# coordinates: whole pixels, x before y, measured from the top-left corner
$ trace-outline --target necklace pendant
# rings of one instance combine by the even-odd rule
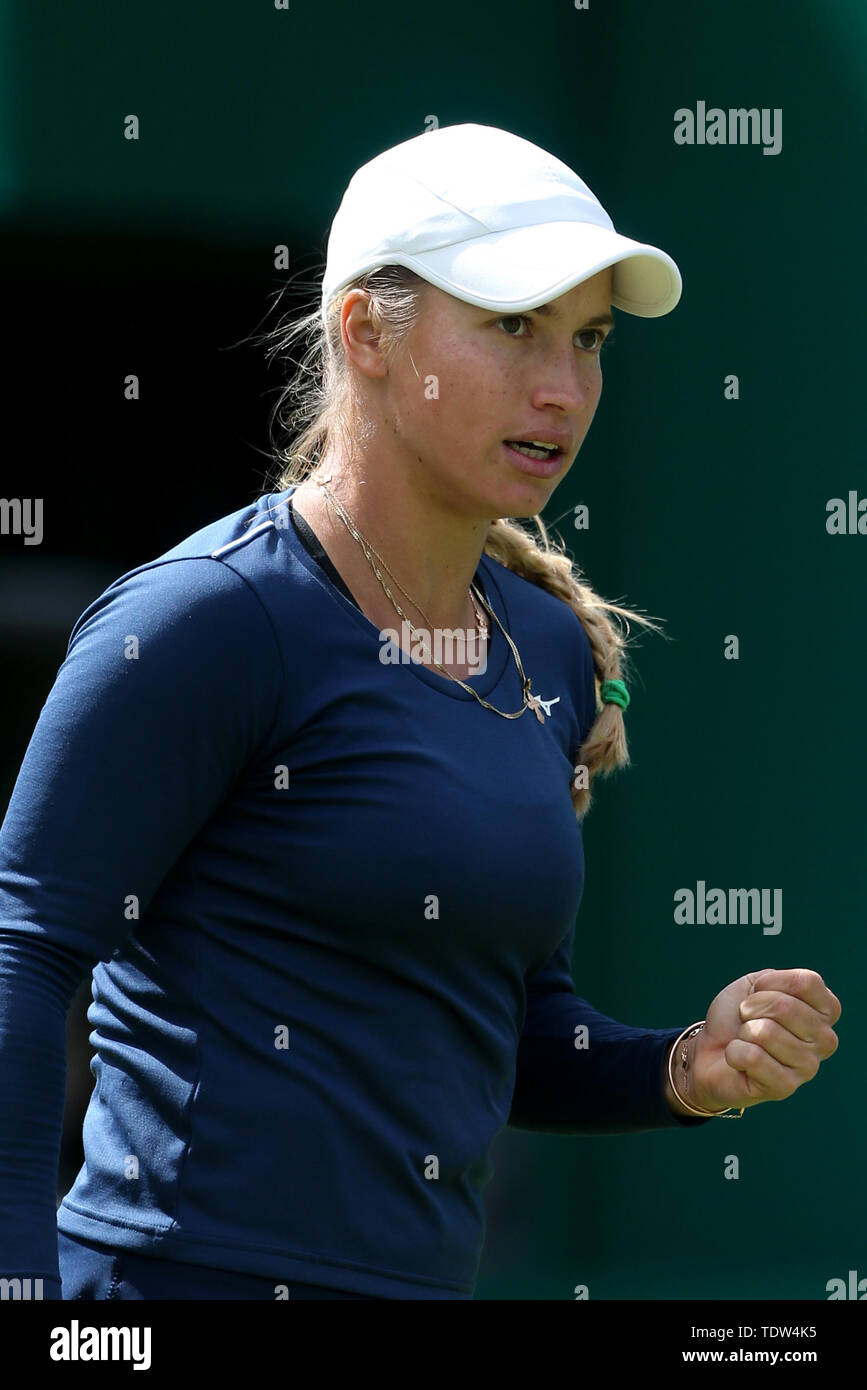
[[[543,725],[545,721],[545,717],[542,711],[539,697],[530,693],[531,680],[528,678],[525,693],[528,707],[535,713],[538,721]]]

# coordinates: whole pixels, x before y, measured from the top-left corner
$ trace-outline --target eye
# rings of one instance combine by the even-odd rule
[[[510,315],[499,318],[496,322],[500,325],[510,323],[527,324],[530,322],[529,316],[525,315]],[[517,337],[522,335],[507,332],[505,336]]]
[[[613,330],[606,335],[601,329],[593,327],[576,332],[576,338],[582,338],[590,335],[596,340],[590,345],[580,345],[582,350],[596,355],[609,345],[614,336]],[[496,321],[499,326],[512,324],[525,326],[531,323],[531,316],[524,314],[516,314],[501,317]],[[503,327],[504,334],[513,338],[527,337],[525,333],[512,332]]]
[[[601,329],[595,328],[590,328],[581,331],[577,336],[595,335],[597,342],[593,345],[587,348],[586,350],[596,353],[600,352],[607,342],[611,335],[606,338]]]

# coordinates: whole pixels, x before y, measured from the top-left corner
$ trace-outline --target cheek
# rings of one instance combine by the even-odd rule
[[[502,369],[477,353],[456,350],[449,352],[446,345],[443,351],[437,352],[436,363],[429,369],[435,378],[435,387],[425,386],[428,396],[437,391],[435,403],[439,427],[450,434],[457,431],[467,434],[483,433],[485,428],[485,417],[510,399],[510,380]]]

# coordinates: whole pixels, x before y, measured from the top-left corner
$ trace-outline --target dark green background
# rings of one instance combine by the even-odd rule
[[[257,494],[267,465],[266,413],[280,378],[246,342],[284,278],[273,271],[273,246],[287,243],[294,268],[317,268],[343,187],[360,163],[426,127],[472,121],[502,126],[551,150],[585,177],[624,233],[665,248],[681,266],[685,292],[675,312],[655,322],[619,313],[599,413],[574,468],[547,510],[598,591],[664,619],[671,641],[642,637],[627,724],[634,767],[598,788],[585,833],[588,874],[574,963],[577,990],[616,1019],[659,1027],[693,1022],[732,978],[766,966],[815,968],[843,1001],[839,1052],[794,1097],[697,1130],[587,1139],[504,1132],[495,1143],[487,1243],[476,1297],[566,1299],[584,1282],[593,1298],[825,1298],[828,1279],[866,1273],[864,1177],[864,664],[865,536],[828,536],[825,502],[867,488],[862,437],[866,12],[856,1],[729,0],[728,4],[570,3],[397,5],[177,3],[1,5],[3,288],[16,363],[7,390],[4,496],[45,496],[46,537],[38,555],[0,537],[7,611],[3,650],[16,661],[13,701],[2,744],[7,795],[76,616],[108,581]],[[783,930],[772,938],[756,926],[675,926],[672,894],[701,878],[710,886],[782,888]],[[764,156],[761,146],[676,146],[672,113],[699,100],[723,107],[782,108],[782,153]],[[54,559],[91,565],[39,629],[10,626],[13,593],[30,592]],[[135,415],[119,400],[119,379],[137,370],[146,389]],[[590,506],[590,532],[570,528],[576,502]],[[124,116],[140,116],[140,141],[123,139]],[[724,400],[724,377],[737,373],[741,399]],[[726,635],[740,637],[740,660],[723,659]],[[727,1154],[740,1158],[738,1181],[723,1178]]]

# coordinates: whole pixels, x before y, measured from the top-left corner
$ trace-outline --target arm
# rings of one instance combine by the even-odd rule
[[[668,1127],[690,1127],[708,1122],[690,1114],[671,1091],[667,1068],[670,1049],[682,1029],[635,1029],[600,1014],[574,992],[571,970],[574,928],[542,969],[528,982],[526,1015],[517,1057],[516,1082],[509,1124],[516,1128],[565,1133],[612,1133]],[[579,751],[597,715],[593,652],[580,619],[573,628],[576,641],[575,688],[581,692]],[[587,1048],[575,1047],[583,1038],[575,1032],[583,1026],[587,1028]],[[695,1038],[687,1046],[694,1049]]]
[[[611,1020],[575,994],[570,970],[574,927],[543,969],[528,981],[526,1014],[518,1050],[515,1088],[508,1124],[519,1129],[568,1134],[613,1134],[674,1127],[701,1126],[709,1121],[689,1115],[670,1098],[666,1074],[668,1051],[684,1026],[665,1029],[636,1028]],[[586,1047],[583,1035],[579,1030],[586,1026]]]
[[[56,1226],[57,1172],[64,1101],[65,1017],[76,985],[97,960],[108,960],[137,927],[125,910],[135,894],[140,922],[170,868],[228,793],[243,766],[270,729],[282,694],[282,669],[272,628],[257,597],[235,571],[212,559],[177,560],[124,578],[95,601],[74,626],[67,653],[31,736],[0,834],[0,1277],[43,1278],[45,1297],[60,1297]]]
[[[664,1076],[664,1092],[666,1103],[674,1114],[693,1119],[695,1118],[674,1092],[669,1077],[668,1059],[675,1042],[672,1042],[666,1049],[663,1072]],[[687,1040],[688,1068],[688,1074],[691,1078],[694,1074],[694,1062],[697,1040],[694,1035]],[[676,1058],[672,1069],[677,1076]],[[683,1092],[683,1084],[682,1079],[677,1083]]]
[[[0,930],[0,1054],[3,1079],[0,1101],[0,1276],[43,1279],[42,1298],[60,1300],[61,1292],[57,1256],[56,1210],[58,1169],[65,1095],[66,1015],[76,988],[91,963],[82,957],[12,930]]]

